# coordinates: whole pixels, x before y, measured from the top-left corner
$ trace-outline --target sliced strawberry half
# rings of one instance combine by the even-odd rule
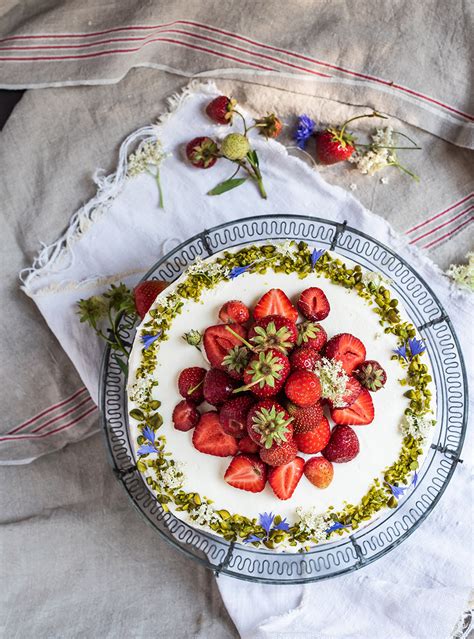
[[[254,318],[257,320],[269,315],[280,315],[285,317],[296,323],[298,316],[298,312],[282,289],[271,289],[263,295],[257,303],[254,309]]]
[[[267,467],[257,456],[248,454],[240,454],[233,458],[224,475],[224,480],[230,485],[236,488],[256,493],[261,492],[265,486],[267,478]]]
[[[268,476],[268,480],[276,496],[282,500],[288,500],[293,494],[303,474],[305,462],[301,457],[295,457],[292,461],[286,464],[272,468],[269,472]]]
[[[160,293],[168,286],[168,282],[156,280],[148,280],[138,284],[134,289],[134,299],[136,310],[141,319],[143,319],[158,295]]]
[[[203,343],[206,355],[211,365],[218,368],[223,368],[222,361],[232,348],[238,345],[242,345],[242,341],[226,328],[226,326],[221,324],[208,327],[204,332]],[[242,326],[238,324],[233,324],[232,330],[243,338],[246,339],[246,329]]]
[[[363,387],[355,402],[350,406],[346,408],[337,408],[331,410],[331,417],[336,424],[341,425],[366,425],[371,423],[374,418],[374,408],[371,396],[368,390]]]
[[[231,435],[225,433],[220,423],[218,412],[213,411],[202,414],[200,419],[194,430],[192,439],[194,447],[198,450],[203,453],[221,457],[234,456],[238,451],[237,439]]]
[[[363,388],[361,384],[353,377],[349,377],[347,382],[345,391],[343,396],[337,408],[347,408],[353,404],[354,404],[357,399],[361,393]],[[327,400],[330,407],[334,408],[330,400]]]
[[[360,339],[349,333],[341,333],[331,338],[327,343],[325,347],[325,356],[331,359],[336,359],[342,362],[344,370],[350,375],[356,367],[366,360],[366,350],[364,345]]]
[[[315,321],[320,321],[325,319],[329,315],[330,309],[329,301],[322,289],[315,287],[310,287],[302,292],[297,304],[298,309],[308,320]]]

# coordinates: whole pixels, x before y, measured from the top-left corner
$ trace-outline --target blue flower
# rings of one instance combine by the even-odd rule
[[[245,273],[255,262],[253,262],[249,264],[244,266],[233,267],[231,270],[229,274],[229,278],[232,280],[241,275]]]
[[[147,426],[143,429],[142,433],[145,438],[150,442],[153,444],[155,443],[155,434],[152,429],[148,426]]]
[[[144,444],[137,450],[138,455],[142,455],[152,453],[157,453],[156,449],[153,445],[149,444]]]
[[[407,355],[406,346],[404,343],[403,345],[394,350],[393,352],[407,361],[408,361]]]
[[[412,479],[412,483],[413,487],[416,487],[418,480],[418,475],[416,471],[415,469],[415,471]]]
[[[411,357],[412,358],[422,353],[426,350],[426,348],[422,341],[415,338],[412,338],[408,340],[408,344],[410,349]]]
[[[334,522],[329,528],[325,530],[326,534],[330,534],[332,532],[336,530],[342,529],[347,527],[349,526],[346,526],[340,522]]]
[[[272,527],[274,517],[273,513],[267,513],[265,512],[259,515],[259,522],[262,527],[265,531],[267,535],[268,536]]]
[[[285,518],[281,522],[277,524],[273,527],[275,530],[279,530],[288,531],[290,527]]]
[[[298,124],[297,129],[295,133],[294,138],[299,148],[304,149],[306,145],[308,139],[310,138],[314,131],[316,123],[308,116],[306,114],[302,114],[298,119]]]
[[[286,518],[277,524],[273,525],[275,515],[271,512],[269,513],[265,512],[260,514],[259,515],[259,522],[260,526],[264,529],[266,533],[264,537],[259,537],[253,534],[248,536],[247,538],[242,541],[245,543],[260,542],[268,540],[271,532],[274,530],[278,530],[289,531],[289,525],[286,521]]]
[[[311,255],[311,266],[313,270],[315,266],[315,265],[322,255],[326,252],[325,249],[314,249]]]
[[[142,333],[141,338],[143,345],[144,350],[148,349],[161,335],[161,331],[158,332],[158,333],[154,335],[148,334],[143,334]]]
[[[253,534],[243,540],[243,544],[244,543],[261,542],[262,540],[261,538]]]
[[[400,487],[389,484],[388,484],[394,497],[398,500],[399,498],[403,496],[407,488],[405,487]]]

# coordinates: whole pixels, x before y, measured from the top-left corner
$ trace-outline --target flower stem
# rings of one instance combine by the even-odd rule
[[[163,193],[161,184],[160,179],[160,172],[158,167],[157,166],[157,171],[155,177],[156,183],[158,188],[159,196],[159,202],[158,204],[159,208],[163,209],[164,208],[164,204]]]
[[[420,180],[419,176],[418,176],[397,162],[391,162],[393,163],[388,163],[388,166],[393,166],[397,167],[404,172],[414,179],[417,182],[421,181]]]
[[[371,144],[361,144],[357,143],[353,146],[358,147],[367,147],[371,148],[371,147],[379,149],[401,150],[422,150],[422,147],[416,146],[407,147],[389,146],[384,146],[373,143]]]
[[[232,112],[238,115],[239,115],[243,122],[244,126],[244,135],[246,135],[248,130],[245,118],[244,117],[240,112],[234,109]]]
[[[378,117],[385,119],[388,119],[388,117],[379,113],[375,111],[374,111],[370,114],[366,114],[358,116],[353,117],[348,120],[342,125],[340,133],[341,137],[349,123],[359,119],[365,118],[369,118]]]
[[[254,348],[249,342],[236,332],[228,325],[225,326],[226,330],[228,330],[231,334],[242,342],[247,348],[253,352],[255,352]]]

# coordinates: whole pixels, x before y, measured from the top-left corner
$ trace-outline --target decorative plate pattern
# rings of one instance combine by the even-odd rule
[[[339,254],[371,270],[375,270],[392,280],[392,286],[421,335],[430,344],[429,355],[437,391],[437,424],[431,448],[419,473],[417,486],[401,501],[396,509],[385,512],[372,523],[349,536],[315,547],[304,553],[279,553],[227,542],[211,534],[193,528],[170,513],[165,513],[153,497],[136,467],[129,438],[126,393],[126,377],[107,349],[104,355],[101,378],[100,399],[103,427],[113,469],[135,506],[152,526],[172,545],[217,574],[224,573],[237,578],[267,583],[304,583],[332,577],[361,568],[387,553],[414,531],[434,507],[444,491],[459,462],[467,423],[467,388],[464,364],[458,341],[449,318],[431,289],[407,263],[387,247],[359,231],[346,225],[314,217],[282,215],[249,218],[217,226],[187,240],[162,258],[144,278],[173,281],[198,257],[205,258],[227,248],[242,246],[264,240],[304,240],[321,248],[336,249]],[[134,336],[135,322],[124,316],[120,324],[120,335],[131,344]]]

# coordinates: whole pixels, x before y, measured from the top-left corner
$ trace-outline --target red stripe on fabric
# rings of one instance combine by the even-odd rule
[[[474,194],[473,192],[461,200],[455,203],[448,208],[439,213],[416,225],[405,232],[405,234],[409,234],[428,224],[461,205],[471,198]]]
[[[430,235],[440,229],[452,223],[465,214],[474,209],[474,206],[471,206],[457,214],[456,216],[421,235],[413,239],[408,243],[413,244],[422,239]]]
[[[36,434],[30,434],[0,437],[0,441],[20,440],[31,439],[39,439],[62,431],[76,424],[97,409],[97,407],[93,406],[70,422],[58,428],[53,430],[46,433]]]
[[[54,410],[63,406],[67,404],[85,391],[86,389],[84,386],[72,395],[64,400],[58,403],[53,405],[34,416],[27,421],[21,424],[10,431],[6,434],[13,434],[33,423],[42,417],[46,415]]]
[[[364,74],[336,65],[277,47],[246,38],[228,31],[197,22],[184,20],[177,20],[172,22],[153,26],[131,25],[124,27],[118,27],[96,32],[77,34],[55,34],[10,36],[0,40],[2,42],[18,39],[45,39],[68,38],[85,38],[103,35],[117,32],[135,30],[155,30],[163,26],[171,26],[177,24],[182,24],[204,29],[250,43],[252,45],[275,51],[322,66],[332,69],[337,70],[352,76],[361,78],[393,88],[409,94],[437,105],[447,110],[457,114],[469,120],[474,120],[474,116],[471,115],[419,92],[372,75]]]
[[[469,219],[465,221],[454,229],[437,239],[423,246],[424,250],[432,247],[437,244],[443,240],[448,238],[450,237],[455,233],[471,222],[472,222],[472,218],[469,218]]]
[[[83,400],[78,404],[74,406],[63,414],[51,419],[45,423],[36,428],[31,431],[33,433],[39,432],[48,426],[60,420],[74,412],[80,407],[89,402],[93,399],[89,396]]]
[[[205,36],[177,29],[160,29],[160,33],[174,33],[187,36],[222,46],[260,58],[264,58],[277,63],[281,65],[286,66],[322,77],[330,78],[330,75],[316,71],[260,53],[256,52]],[[19,47],[0,47],[0,51],[15,50],[68,49],[79,49],[119,42],[136,41],[141,41],[144,43],[140,49],[147,43],[146,40],[149,40],[150,36],[142,37],[118,38],[100,41],[92,43],[85,43],[77,45],[47,45]]]
[[[80,54],[69,56],[47,56],[25,57],[0,57],[0,61],[10,60],[19,62],[26,61],[51,61],[58,60],[81,59],[100,57],[115,54],[123,54],[133,53],[139,51],[145,46],[154,42],[161,41],[183,46],[196,50],[201,51],[220,57],[232,60],[236,62],[264,70],[271,71],[276,71],[275,69],[237,58],[224,53],[219,53],[207,48],[198,46],[193,44],[169,38],[154,38],[141,46],[131,49],[120,49],[98,52],[87,54]]]

